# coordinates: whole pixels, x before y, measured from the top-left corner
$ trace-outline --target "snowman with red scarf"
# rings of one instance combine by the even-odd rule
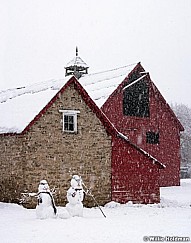
[[[71,217],[75,216],[79,216],[82,217],[83,215],[83,206],[82,202],[84,198],[84,192],[82,184],[82,180],[80,176],[78,175],[73,175],[71,181],[71,186],[68,190],[67,193],[67,197],[68,203],[66,204],[66,208]]]
[[[38,202],[36,208],[36,214],[37,218],[42,219],[51,218],[55,218],[56,216],[57,210],[55,206],[54,199],[51,192],[48,184],[46,180],[41,180],[39,185],[38,188],[37,198]]]

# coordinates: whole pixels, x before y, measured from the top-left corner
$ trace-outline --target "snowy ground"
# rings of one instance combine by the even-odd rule
[[[143,236],[157,236],[164,237],[169,236],[190,237],[191,241],[191,179],[186,179],[181,181],[181,186],[177,187],[161,188],[161,203],[157,205],[133,205],[130,203],[123,205],[112,202],[102,208],[107,217],[105,219],[98,208],[84,209],[84,218],[76,217],[65,219],[59,217],[55,219],[48,219],[44,220],[36,219],[35,210],[30,210],[14,204],[0,203],[0,243],[7,243],[80,243],[135,243],[144,242]],[[59,215],[63,217],[65,208],[59,207]],[[170,238],[160,238],[164,242]],[[144,241],[149,241],[147,237]]]

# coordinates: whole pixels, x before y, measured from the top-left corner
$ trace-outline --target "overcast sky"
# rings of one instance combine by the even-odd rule
[[[23,86],[34,83],[51,79],[63,78],[65,73],[64,67],[75,55],[75,47],[78,46],[79,50],[79,55],[90,67],[89,72],[96,72],[110,69],[134,63],[141,62],[146,71],[149,71],[151,78],[169,103],[173,102],[182,103],[191,107],[191,0],[81,0],[0,0],[0,90],[5,89]]]

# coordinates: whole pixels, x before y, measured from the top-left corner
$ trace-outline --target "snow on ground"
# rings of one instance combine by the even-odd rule
[[[63,218],[65,207],[58,207],[59,217],[55,219],[48,219],[44,220],[36,219],[35,209],[26,209],[20,206],[14,204],[0,203],[0,243],[7,243],[77,243],[136,243],[143,242],[143,236],[157,236],[164,237],[169,236],[190,237],[191,241],[191,179],[186,179],[181,181],[181,187],[173,187],[161,188],[161,203],[152,205],[134,205],[130,203],[122,204],[111,202],[102,208],[107,217],[104,218],[99,208],[84,208],[84,217]]]

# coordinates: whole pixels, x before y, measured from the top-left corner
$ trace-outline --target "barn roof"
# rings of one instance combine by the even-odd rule
[[[63,92],[71,83],[74,83],[76,88],[92,111],[95,113],[102,123],[107,131],[112,135],[116,136],[121,139],[125,140],[128,144],[148,158],[161,169],[166,167],[160,162],[145,151],[140,148],[136,145],[130,142],[128,138],[119,132],[109,120],[106,116],[96,104],[90,97],[87,91],[89,89],[84,89],[83,85],[91,87],[91,85],[95,85],[95,83],[88,82],[87,78],[83,80],[84,84],[82,85],[73,75],[72,77],[63,79],[58,81],[51,80],[45,85],[41,83],[35,85],[36,89],[34,89],[34,86],[25,87],[17,89],[13,89],[6,91],[2,91],[2,97],[0,105],[0,112],[3,112],[4,107],[4,112],[5,118],[1,119],[1,123],[4,119],[4,127],[1,127],[0,133],[5,133],[14,135],[18,133],[23,134],[30,129],[36,120],[38,120],[55,101],[55,100],[59,98],[59,94]],[[115,90],[115,85],[111,84],[110,86],[106,85],[106,89],[108,89],[108,92],[104,92],[104,95],[96,95],[97,99],[94,98],[95,101],[101,99],[106,99],[110,94],[109,92]],[[16,125],[20,124],[20,128],[15,126],[9,128],[8,125],[11,125],[11,120]],[[95,87],[91,89],[92,93],[97,93]],[[110,79],[108,78],[107,80],[117,79],[116,75]],[[16,113],[12,114],[11,115],[11,111]],[[101,79],[98,81],[102,83]],[[124,75],[120,75],[121,78]],[[60,88],[61,82],[62,84],[61,88]],[[30,120],[29,117],[29,112],[30,114]],[[6,120],[7,121],[7,127],[6,124]],[[25,115],[24,110],[26,113]]]
[[[72,77],[69,76],[62,79],[56,80],[51,80],[44,82],[40,82],[29,86],[12,89],[9,89],[4,91],[0,91],[0,112],[1,116],[0,123],[0,133],[21,133],[26,127],[35,117],[48,103],[57,93],[68,81]],[[103,105],[106,100],[116,88],[134,68],[137,65],[134,64],[102,72],[92,74],[88,74],[80,78],[79,82],[99,108]]]
[[[119,132],[118,133],[118,137],[122,138],[124,140],[129,143],[130,146],[137,150],[145,156],[147,157],[151,160],[152,160],[154,164],[158,165],[160,169],[163,169],[167,167],[162,163],[159,161],[154,157],[150,154],[135,144],[130,141],[125,135]]]
[[[68,81],[72,76],[68,76],[62,79],[54,80],[54,79],[37,83],[23,87],[1,91],[0,92],[0,114],[2,114],[0,121],[0,134],[5,133],[21,133],[35,117],[49,102],[57,93]],[[78,80],[79,82],[99,108],[101,108],[110,95],[114,94],[122,86],[129,74],[141,66],[142,69],[141,63],[135,64],[137,63],[106,71],[84,75]],[[167,108],[171,113],[173,118],[178,125],[181,131],[185,130],[184,129],[179,121],[176,117],[172,110],[167,103],[154,84],[153,85],[162,98]]]

